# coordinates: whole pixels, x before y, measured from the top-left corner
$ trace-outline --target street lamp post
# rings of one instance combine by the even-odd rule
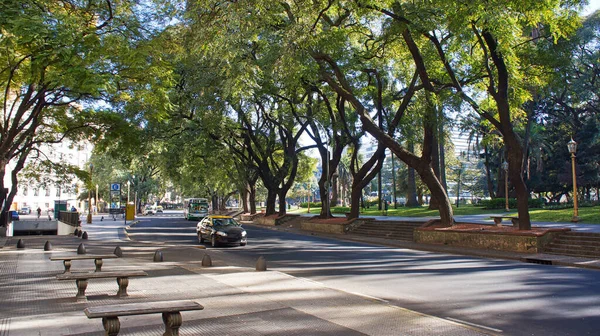
[[[99,205],[98,196],[98,192],[99,186],[100,185],[96,184],[96,215],[98,212]]]
[[[577,144],[571,137],[571,141],[567,145],[569,151],[571,155],[572,168],[573,190],[573,197],[574,211],[573,216],[571,222],[579,222],[578,211],[578,204],[577,187],[576,174],[575,155],[577,148]]]
[[[129,204],[130,198],[130,182],[128,179],[127,184],[127,204]]]
[[[508,212],[509,210],[508,190],[508,171],[509,165],[507,161],[504,161],[502,164],[502,169],[504,170],[505,180],[505,211]]]
[[[92,223],[91,203],[91,188],[88,187],[88,209],[87,222],[88,224]],[[93,165],[91,162],[89,166],[90,172],[90,183],[91,185],[93,169]]]

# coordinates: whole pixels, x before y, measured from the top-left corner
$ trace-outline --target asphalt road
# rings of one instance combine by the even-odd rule
[[[600,271],[555,266],[528,264],[513,261],[495,260],[397,248],[390,248],[268,229],[247,225],[248,245],[244,247],[222,247],[214,249],[206,245],[213,259],[229,265],[253,267],[257,258],[262,255],[267,259],[269,268],[320,282],[330,287],[379,299],[401,307],[440,317],[478,325],[492,332],[507,335],[600,335]],[[183,245],[196,245],[195,222],[184,221],[181,214],[168,213],[142,217],[139,224],[129,232],[131,239]]]

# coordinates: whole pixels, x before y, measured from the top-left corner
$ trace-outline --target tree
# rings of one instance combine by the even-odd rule
[[[42,144],[58,143],[66,139],[78,140],[102,133],[103,128],[115,121],[115,113],[100,108],[94,103],[102,99],[108,99],[126,83],[122,79],[126,68],[135,71],[144,68],[141,63],[131,64],[130,54],[137,52],[136,46],[154,33],[150,26],[142,32],[142,24],[135,1],[92,1],[84,3],[49,0],[34,1],[25,0],[3,2],[0,17],[0,46],[3,51],[0,56],[3,65],[0,71],[0,79],[4,87],[2,99],[3,117],[0,126],[0,188],[4,188],[4,175],[11,174],[12,185],[6,204],[11,203],[18,186],[18,174],[26,164],[31,153],[40,153],[36,156],[43,159]],[[15,162],[11,169],[7,167],[10,161]]]

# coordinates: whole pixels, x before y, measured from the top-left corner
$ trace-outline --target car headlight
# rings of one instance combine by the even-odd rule
[[[247,235],[246,231],[242,231],[241,236],[244,237]]]
[[[227,235],[227,233],[221,231],[217,231],[216,234],[220,236],[226,237]]]

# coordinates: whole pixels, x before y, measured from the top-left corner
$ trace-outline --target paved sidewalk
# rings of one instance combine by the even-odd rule
[[[373,299],[329,288],[321,284],[272,271],[258,272],[253,269],[231,267],[213,259],[213,267],[201,267],[201,261],[207,250],[192,246],[152,245],[128,240],[121,223],[105,223],[98,225],[83,224],[91,239],[85,240],[71,236],[37,236],[21,237],[25,243],[25,249],[16,249],[18,237],[0,238],[0,335],[103,335],[101,320],[88,320],[82,311],[87,307],[125,303],[186,299],[197,300],[206,308],[202,311],[182,312],[183,320],[181,335],[429,335],[489,335],[490,332],[401,308]],[[76,254],[77,246],[83,242],[88,253],[111,253],[117,245],[124,251],[123,258],[105,260],[102,270],[127,269],[145,270],[150,276],[130,279],[127,298],[116,298],[117,285],[113,279],[91,279],[86,291],[87,301],[78,303],[75,299],[76,287],[74,281],[58,281],[55,276],[63,272],[62,262],[49,261],[50,256]],[[121,335],[161,335],[164,331],[160,314],[121,318]],[[94,271],[93,261],[73,261],[72,271]],[[164,262],[153,262],[153,256],[158,247],[163,252]],[[54,250],[46,252],[42,248],[47,240],[51,241]]]

